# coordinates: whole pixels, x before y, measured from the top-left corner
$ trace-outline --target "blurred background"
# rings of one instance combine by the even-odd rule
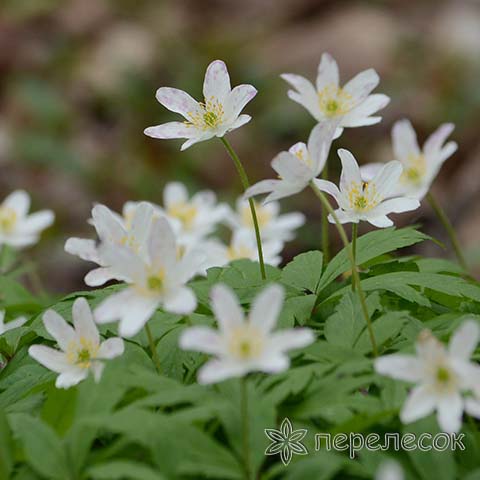
[[[351,149],[361,162],[391,160],[390,131],[393,122],[404,116],[411,118],[422,142],[441,122],[452,121],[457,127],[453,136],[461,148],[445,165],[433,189],[455,225],[472,266],[480,273],[480,134],[480,2],[475,0],[376,0],[169,0],[0,0],[0,197],[21,187],[32,193],[34,209],[49,208],[56,211],[57,221],[27,255],[39,262],[39,273],[47,287],[58,294],[84,288],[82,277],[92,266],[63,252],[63,244],[68,236],[93,236],[93,230],[86,224],[93,202],[101,202],[119,211],[124,201],[144,199],[160,203],[164,184],[177,178],[193,190],[208,188],[215,190],[221,200],[231,201],[242,192],[233,166],[218,140],[202,143],[180,153],[181,140],[161,141],[143,136],[144,127],[178,119],[156,102],[154,95],[158,86],[176,86],[200,99],[205,68],[212,59],[223,58],[229,67],[232,84],[252,83],[260,92],[246,110],[254,119],[229,137],[244,162],[252,182],[271,177],[270,161],[276,153],[305,138],[315,123],[306,111],[286,97],[287,86],[278,74],[291,71],[314,79],[321,52],[328,51],[339,61],[343,83],[363,68],[374,67],[383,79],[377,91],[391,95],[392,103],[381,113],[385,120],[377,126],[348,129],[335,145]],[[320,208],[312,193],[306,192],[281,202],[284,211],[301,210],[310,220],[283,252],[285,260],[306,249],[317,248],[320,240]],[[428,233],[444,241],[448,240],[427,204],[420,211],[396,217],[400,224],[416,222]],[[448,257],[448,253],[430,241],[416,248],[415,253]],[[330,164],[336,179],[339,170],[336,155]]]

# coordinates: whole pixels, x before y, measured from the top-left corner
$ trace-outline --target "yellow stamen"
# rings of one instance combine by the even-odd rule
[[[332,84],[327,86],[318,92],[318,99],[320,110],[328,117],[332,117],[344,115],[352,109],[354,105],[353,99],[351,95],[341,88]]]
[[[11,232],[14,228],[16,224],[17,220],[17,213],[12,208],[3,206],[5,207],[0,207],[0,228],[3,232],[7,233]]]
[[[188,203],[180,202],[172,205],[168,208],[168,214],[171,216],[180,220],[186,229],[190,229],[193,225],[195,220],[198,213],[198,209],[193,205]]]
[[[215,128],[223,122],[223,118],[225,113],[223,105],[214,97],[205,100],[205,103],[199,103],[200,107],[200,112],[188,112],[187,114],[189,121],[183,122],[188,126],[193,126],[204,131]]]
[[[256,328],[248,324],[235,328],[232,332],[228,342],[228,348],[230,353],[236,358],[242,360],[246,360],[258,357],[262,352],[264,344],[263,333]]]

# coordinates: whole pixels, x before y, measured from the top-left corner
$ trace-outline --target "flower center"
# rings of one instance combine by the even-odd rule
[[[189,121],[184,123],[189,126],[194,126],[199,129],[204,131],[215,128],[221,124],[225,113],[222,103],[213,97],[205,100],[205,103],[199,103],[201,111],[195,112],[188,112]]]
[[[162,291],[164,287],[165,276],[165,272],[162,270],[157,273],[153,275],[150,275],[147,279],[147,286],[149,290],[153,292],[158,293]]]
[[[362,182],[361,185],[352,181],[348,194],[350,208],[359,212],[366,212],[378,205],[382,199],[377,193],[375,184],[366,182]]]
[[[16,224],[17,220],[17,213],[12,208],[8,207],[0,207],[0,229],[7,233],[11,232],[14,228]]]
[[[71,364],[77,365],[81,368],[90,368],[92,362],[97,356],[99,349],[99,344],[85,338],[86,337],[81,337],[78,342],[72,341],[68,347],[66,352],[67,356],[67,361]]]
[[[263,349],[264,341],[262,333],[256,328],[248,324],[238,327],[231,333],[231,334],[228,344],[228,349],[232,356],[241,360],[249,360],[257,357],[262,353]]]
[[[178,203],[169,207],[168,214],[172,217],[176,218],[181,221],[185,228],[188,229],[192,228],[197,215],[198,211],[196,207],[190,204],[186,203]]]
[[[249,246],[245,245],[241,245],[233,246],[235,245],[230,245],[227,249],[227,256],[229,260],[243,259],[247,258],[251,258],[254,256],[254,252]]]
[[[351,95],[343,90],[343,89],[332,84],[333,85],[328,85],[318,92],[318,100],[320,109],[326,117],[332,117],[344,115],[354,107],[354,103]]]
[[[257,218],[258,223],[260,227],[264,227],[272,220],[272,215],[270,211],[266,208],[260,205],[254,201]],[[253,228],[254,225],[251,212],[249,206],[243,206],[241,212],[241,219],[242,225],[248,228]]]
[[[401,177],[401,182],[404,184],[412,184],[416,185],[421,183],[422,179],[426,173],[426,161],[424,155],[409,155],[404,163],[404,170]]]

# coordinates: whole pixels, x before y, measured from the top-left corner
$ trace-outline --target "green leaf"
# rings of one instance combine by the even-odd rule
[[[58,389],[52,384],[46,393],[46,399],[41,414],[41,418],[54,429],[61,436],[67,431],[72,424],[76,406],[77,389],[73,388],[67,389]]]
[[[278,327],[293,327],[296,323],[300,325],[305,325],[311,317],[313,308],[314,308],[316,300],[316,296],[312,294],[313,295],[304,295],[288,298],[285,301],[280,315],[278,321]]]
[[[11,471],[12,471],[14,462],[13,461],[13,440],[11,431],[4,411],[0,408],[0,480],[9,480]]]
[[[305,290],[312,293],[316,293],[318,284],[322,275],[323,257],[323,253],[319,251],[310,251],[296,256],[294,259],[285,266],[280,277],[280,281],[286,285],[293,287],[300,290]]]
[[[88,469],[87,473],[89,477],[95,480],[162,480],[167,478],[150,467],[140,463],[129,460],[113,460],[99,465],[96,465]]]

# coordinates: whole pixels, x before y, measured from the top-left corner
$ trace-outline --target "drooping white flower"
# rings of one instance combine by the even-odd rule
[[[146,241],[153,218],[160,216],[162,211],[147,202],[127,202],[123,209],[123,215],[119,215],[103,205],[95,205],[92,210],[92,218],[90,222],[94,227],[101,243],[122,245],[141,255],[146,251]],[[100,267],[89,272],[85,278],[85,283],[90,286],[99,286],[111,280],[124,280],[123,276],[110,265],[102,256],[96,241],[92,239],[69,238],[65,245],[65,249],[68,253],[79,256],[81,259],[98,264]]]
[[[180,348],[187,350],[192,350],[214,355],[215,359],[211,360],[200,369],[198,376],[199,383],[205,384],[219,382],[227,378],[242,376],[254,371],[276,373],[286,370],[290,364],[289,358],[286,354],[287,350],[305,347],[314,341],[314,334],[310,329],[304,328],[287,329],[273,332],[276,323],[283,306],[284,290],[278,285],[272,285],[265,288],[254,300],[247,318],[230,288],[222,284],[217,284],[212,288],[211,295],[212,310],[219,325],[218,331],[206,326],[198,326],[187,329],[180,338]]]
[[[328,53],[324,53],[319,64],[317,77],[315,86],[307,78],[294,74],[284,74],[280,76],[296,90],[288,90],[288,97],[306,108],[318,122],[330,121],[335,120],[339,127],[336,133],[336,138],[341,135],[344,127],[356,127],[370,125],[380,122],[382,117],[373,115],[388,104],[390,99],[384,94],[371,94],[379,82],[379,76],[373,69],[363,70],[341,88],[339,84],[339,71],[337,63]]]
[[[17,190],[10,194],[0,205],[0,245],[8,245],[14,248],[20,249],[35,244],[38,240],[41,232],[52,224],[54,220],[54,215],[52,211],[48,210],[43,210],[29,215],[30,203],[30,198],[27,192],[21,190]]]
[[[468,403],[462,395],[470,391],[480,392],[480,366],[469,361],[476,347],[480,336],[480,329],[475,321],[471,320],[463,323],[453,335],[447,348],[427,330],[421,332],[416,345],[416,355],[394,354],[388,355],[378,358],[375,362],[375,369],[378,373],[397,379],[415,383],[416,385],[410,392],[400,414],[400,418],[403,423],[409,423],[431,414],[436,410],[438,423],[442,430],[448,433],[455,433],[461,429],[463,409],[467,410],[471,414],[480,419],[480,409],[475,411],[472,407],[475,401],[473,397],[468,397]]]
[[[311,180],[318,176],[325,166],[335,130],[335,124],[323,123],[315,126],[310,134],[307,145],[300,142],[294,145],[287,151],[283,151],[274,158],[271,163],[273,169],[277,172],[279,179],[263,180],[248,188],[245,193],[245,198],[249,198],[260,194],[269,193],[265,200],[267,202],[290,196],[300,192],[307,187]]]
[[[159,102],[169,110],[182,115],[186,120],[182,122],[172,122],[147,128],[144,132],[147,136],[163,139],[182,138],[189,139],[181,146],[182,151],[194,144],[215,137],[222,137],[230,131],[240,127],[250,121],[252,117],[240,113],[246,105],[256,95],[257,91],[252,85],[241,85],[231,88],[229,74],[225,62],[216,59],[208,66],[205,76],[203,87],[204,102],[197,102],[188,93],[174,88],[162,87],[157,90],[156,97]]]
[[[91,370],[96,382],[100,380],[104,365],[104,360],[112,359],[123,354],[124,350],[123,340],[119,338],[110,338],[102,342],[88,303],[84,298],[77,298],[72,306],[73,328],[59,314],[52,310],[48,310],[43,316],[44,325],[48,332],[56,341],[60,350],[43,345],[32,345],[28,351],[30,356],[47,368],[59,374],[56,380],[56,388],[68,388],[77,384],[86,378]]]
[[[375,226],[381,228],[392,226],[393,222],[386,216],[391,213],[401,213],[417,209],[420,205],[419,201],[412,198],[402,197],[390,198],[402,174],[402,164],[397,161],[392,161],[384,165],[370,182],[364,182],[361,177],[359,166],[355,158],[348,150],[340,149],[338,153],[342,163],[342,170],[339,189],[334,183],[320,179],[315,179],[314,183],[317,188],[333,196],[339,207],[335,212],[340,223],[357,223],[361,221],[366,221]],[[334,223],[333,217],[329,216],[329,222]]]
[[[264,205],[255,202],[256,213],[262,239],[267,240],[290,241],[295,237],[294,230],[302,226],[305,222],[305,216],[299,212],[295,212],[284,214],[280,214],[280,204],[274,201]],[[254,236],[254,226],[248,201],[241,197],[236,201],[236,211],[231,211],[226,219],[227,223],[232,229],[246,232]]]
[[[5,323],[4,318],[5,320],[5,312],[4,310],[0,310],[0,335],[1,335],[8,331],[18,328],[22,326],[27,322],[27,318],[23,317],[19,317],[16,319]]]
[[[389,460],[382,463],[378,469],[376,473],[375,480],[404,480],[404,475],[402,467],[396,461]]]
[[[174,229],[177,235],[177,240],[180,245],[187,249],[212,233],[220,222],[224,220],[229,212],[228,206],[217,202],[214,192],[210,191],[201,191],[190,197],[187,188],[181,182],[171,182],[166,185],[163,194],[164,214],[173,224],[177,223],[179,227]]]
[[[103,244],[100,249],[100,254],[115,272],[119,272],[128,287],[121,291],[110,296],[101,303],[94,312],[97,323],[106,323],[119,320],[119,334],[124,337],[130,337],[138,333],[160,305],[168,312],[183,314],[191,313],[196,307],[196,298],[192,290],[184,284],[191,279],[203,264],[204,258],[200,257],[196,253],[183,255],[179,261],[175,236],[166,218],[155,218],[146,239],[146,249],[142,256],[126,246],[109,243]]]
[[[399,195],[404,195],[421,200],[427,193],[445,161],[454,154],[458,147],[457,142],[451,141],[445,144],[446,140],[456,127],[450,123],[442,124],[435,132],[428,137],[421,150],[418,144],[416,132],[409,120],[405,119],[395,123],[392,130],[392,142],[395,159],[401,162],[404,168],[403,172],[394,194]],[[366,180],[372,178],[383,165],[382,163],[371,163],[361,167],[362,177]]]

